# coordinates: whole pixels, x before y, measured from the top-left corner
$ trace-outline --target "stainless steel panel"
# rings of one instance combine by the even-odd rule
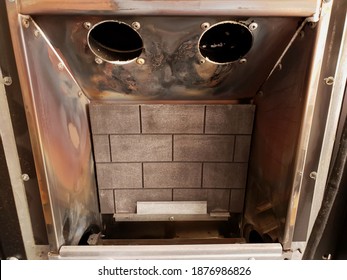
[[[19,17],[23,25],[23,38],[26,57],[26,78],[22,77],[22,86],[29,80],[28,88],[23,87],[24,100],[27,110],[28,118],[34,147],[36,166],[40,179],[41,196],[51,249],[56,250],[63,244],[77,244],[87,227],[98,222],[98,211],[95,180],[91,150],[91,143],[86,109],[89,102],[84,96],[73,78],[56,51],[52,48],[47,39],[35,23],[26,17]]]
[[[298,18],[278,18],[182,17],[144,17],[68,16],[35,16],[34,18],[52,44],[59,53],[76,80],[89,99],[104,101],[109,100],[118,101],[175,100],[223,100],[252,98],[268,76],[302,19]],[[143,51],[140,57],[141,63],[135,61],[121,65],[99,61],[95,63],[95,55],[88,47],[87,38],[89,30],[85,28],[85,22],[92,26],[104,20],[115,20],[126,23],[130,27],[134,22],[139,23],[141,27],[137,30],[143,41]],[[214,64],[204,59],[199,52],[198,44],[199,38],[204,31],[201,27],[202,23],[207,22],[211,24],[228,20],[238,20],[248,25],[253,21],[259,26],[252,31],[254,39],[252,48],[246,55],[244,60],[229,64]],[[122,40],[122,33],[117,36]]]
[[[105,0],[99,1],[75,0],[67,1],[69,0],[19,0],[19,12],[23,14],[75,14],[86,13],[93,14],[97,13],[112,14],[141,14],[170,15],[174,14],[199,15],[211,14],[218,15],[239,15],[284,16],[302,16],[309,17],[319,13],[320,0],[247,0],[242,1],[232,0],[226,1],[196,0],[174,1],[169,1],[159,0],[155,1],[133,0]]]

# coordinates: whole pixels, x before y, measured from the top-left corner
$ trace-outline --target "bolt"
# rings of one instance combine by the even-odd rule
[[[258,24],[254,22],[249,25],[249,29],[252,31],[257,29],[258,28]]]
[[[11,82],[13,82],[11,77],[7,76],[3,77],[2,81],[4,85],[9,86],[13,83]]]
[[[200,59],[200,64],[203,64],[207,61],[205,59]]]
[[[97,57],[96,56],[95,61],[96,63],[100,65],[101,63],[102,65],[103,61],[101,58]]]
[[[201,24],[201,29],[205,29],[204,30],[209,28],[210,27],[210,23],[206,22],[205,22]]]
[[[314,172],[311,172],[309,176],[311,176],[309,177],[315,180],[316,180],[317,176],[317,172],[313,171]]]
[[[324,79],[324,80],[327,85],[329,85],[329,86],[334,84],[334,77],[331,76]]]
[[[78,97],[80,97],[84,94],[83,93],[82,91],[78,91]]]
[[[64,64],[61,62],[58,63],[58,68],[60,71],[64,70]]]
[[[278,70],[282,70],[283,66],[280,62],[277,67],[278,67]]]
[[[142,58],[138,58],[136,62],[137,62],[137,64],[141,65],[145,64],[145,60]]]
[[[245,64],[247,61],[247,59],[245,58],[243,58],[239,60],[239,64]]]
[[[304,38],[305,37],[305,33],[302,29],[302,32],[301,30],[299,34],[300,38]]]
[[[169,219],[169,221],[174,221],[174,219],[175,221],[174,216],[171,216]]]
[[[89,22],[84,22],[83,25],[84,28],[88,30],[91,28],[92,24]]]
[[[21,175],[22,180],[26,182],[27,180],[28,182],[30,178],[29,175],[24,173],[24,174]]]
[[[132,27],[136,30],[140,29],[141,26],[139,22],[133,22],[132,25]]]
[[[39,29],[38,31],[37,28],[34,32],[34,36],[37,37],[41,36],[40,35]]]
[[[23,18],[22,20],[22,24],[25,28],[29,28],[30,24],[29,19],[27,18]]]

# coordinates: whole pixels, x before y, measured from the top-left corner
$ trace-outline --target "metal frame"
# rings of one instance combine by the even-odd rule
[[[247,0],[243,1],[231,0],[222,0],[218,1],[204,0],[195,0],[173,1],[168,1],[160,0],[154,1],[132,0],[104,0],[95,2],[84,0],[65,1],[53,0],[18,0],[19,13],[32,15],[37,14],[94,14],[96,13],[124,15],[203,15],[209,14],[219,16],[223,15],[234,16],[282,16],[305,17],[311,17],[315,20],[318,20],[320,10],[321,0],[307,0],[303,1],[299,0]]]
[[[296,219],[300,208],[299,201],[302,189],[304,172],[307,164],[308,148],[312,134],[312,122],[316,100],[317,91],[319,86],[323,62],[322,58],[326,48],[326,40],[333,1],[322,3],[318,0],[301,1],[297,0],[287,1],[278,0],[228,1],[180,1],[179,6],[176,1],[141,1],[133,0],[129,1],[105,0],[95,3],[84,0],[67,1],[51,0],[6,0],[12,37],[26,110],[38,175],[42,192],[49,195],[49,201],[46,206],[45,219],[51,222],[50,242],[51,250],[55,252],[49,255],[51,259],[83,259],[110,258],[114,259],[135,258],[222,258],[229,259],[252,258],[283,258],[282,249],[293,250],[293,238],[296,225]],[[45,147],[41,140],[45,132],[40,130],[39,119],[37,115],[37,105],[34,100],[36,88],[31,79],[28,61],[28,55],[31,51],[23,41],[27,39],[34,40],[37,35],[49,45],[56,56],[58,67],[73,84],[73,90],[76,94],[75,100],[82,97],[81,101],[85,107],[88,103],[74,79],[41,31],[26,15],[47,14],[97,14],[109,15],[201,15],[212,14],[218,16],[266,16],[305,17],[309,21],[316,21],[320,18],[314,52],[312,59],[311,71],[307,87],[307,97],[302,118],[300,139],[298,143],[290,203],[287,215],[282,248],[279,243],[260,245],[243,244],[239,245],[168,246],[132,246],[128,247],[116,246],[92,246],[88,247],[62,246],[64,242],[61,237],[63,228],[62,213],[56,214],[59,207],[55,205],[52,183],[55,179],[49,172],[49,164],[46,159]],[[346,34],[341,49],[335,82],[332,91],[332,101],[327,122],[314,194],[311,219],[309,226],[310,231],[319,205],[321,201],[332,153],[333,137],[335,133],[343,95],[343,89],[346,78]],[[25,206],[22,212],[18,212],[25,241],[28,258],[37,258],[36,247],[32,244],[33,239],[28,230],[28,223],[31,227]],[[12,151],[17,157],[8,156],[12,184],[14,188],[23,189],[23,183],[19,177],[20,168],[16,163],[18,156],[12,144],[4,144],[7,152]],[[26,199],[22,189],[19,197],[15,196],[18,210],[22,209],[17,202]],[[1,104],[7,104],[5,100],[1,100]],[[94,205],[92,209],[96,210],[98,206]],[[13,140],[14,136],[10,135],[9,139]],[[90,178],[94,177],[91,170]],[[9,116],[9,112],[2,117]],[[11,130],[8,126],[7,131]]]
[[[235,244],[181,245],[142,245],[138,246],[134,245],[130,246],[62,246],[58,254],[49,254],[49,259],[56,260],[71,260],[75,259],[80,260],[106,259],[121,260],[139,259],[143,260],[148,259],[152,260],[169,259],[219,260],[236,260],[259,259],[266,259],[270,260],[287,258],[289,255],[283,255],[282,246],[278,243],[272,244]]]
[[[13,192],[20,228],[26,253],[28,259],[44,259],[48,252],[48,246],[40,245],[36,245],[32,229],[31,216],[30,218],[28,202],[25,190],[16,144],[12,124],[11,117],[8,105],[5,87],[5,84],[8,77],[3,77],[0,69],[0,129],[1,137],[3,144],[4,150]]]

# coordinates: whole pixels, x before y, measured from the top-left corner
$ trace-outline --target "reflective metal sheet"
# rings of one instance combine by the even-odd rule
[[[35,142],[39,144],[39,150],[43,169],[38,171],[44,175],[45,181],[40,181],[41,195],[51,249],[56,251],[62,244],[77,244],[87,227],[98,222],[98,211],[95,178],[91,150],[91,143],[87,115],[88,101],[85,97],[56,52],[52,48],[44,35],[32,20],[25,17],[20,17],[23,24],[23,39],[25,43],[25,52],[27,56],[27,72],[30,76],[30,84],[31,88],[30,95],[25,98],[28,114],[35,116],[35,123],[38,134]]]
[[[80,16],[76,17],[58,16],[36,16],[35,20],[63,59],[78,83],[89,98],[95,100],[143,101],[148,100],[218,100],[252,98],[265,80],[289,41],[295,32],[301,19],[297,18],[259,18],[177,17],[114,17],[94,16],[90,17]],[[84,27],[91,27],[100,22],[113,19],[131,26],[135,23],[141,26],[137,31],[143,40],[143,51],[138,62],[134,61],[121,65],[99,61],[95,63],[95,55],[89,48],[87,42],[89,29]],[[257,28],[251,31],[253,35],[253,46],[243,59],[229,64],[214,64],[204,59],[199,52],[198,48],[199,38],[204,31],[201,27],[202,23],[212,24],[228,20],[238,20],[249,26],[253,21],[257,24]],[[118,40],[124,40],[121,33]]]
[[[193,0],[169,1],[159,0],[155,1],[133,0],[102,0],[98,1],[80,0],[19,0],[19,12],[23,14],[87,14],[104,14],[159,15],[234,15],[261,16],[301,16],[310,17],[319,13],[321,0],[245,0],[241,1],[233,0],[221,0],[217,1],[205,0]]]

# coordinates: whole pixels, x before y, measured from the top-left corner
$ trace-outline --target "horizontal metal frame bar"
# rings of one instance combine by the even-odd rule
[[[98,1],[82,0],[18,0],[19,13],[26,14],[94,14],[131,15],[220,15],[243,16],[285,16],[306,17],[317,16],[320,9],[321,0],[247,0],[243,1],[233,0],[216,1],[208,0],[188,0],[174,1],[170,0],[166,1],[162,0],[153,1],[139,0],[102,0]]]
[[[230,217],[229,213],[221,213],[220,215],[198,214],[138,214],[126,213],[122,214],[122,213],[119,214],[115,213],[113,217],[118,222],[140,221],[144,222],[145,221],[227,221]]]
[[[209,259],[207,260],[219,259],[239,260],[246,259],[283,259],[282,248],[280,243],[274,243],[270,244],[211,244],[203,245],[199,244],[195,245],[145,245],[123,246],[62,246],[58,254],[49,254],[49,258],[55,260],[67,260],[76,259],[80,260],[115,259],[120,259],[124,260],[129,259],[194,259]]]

